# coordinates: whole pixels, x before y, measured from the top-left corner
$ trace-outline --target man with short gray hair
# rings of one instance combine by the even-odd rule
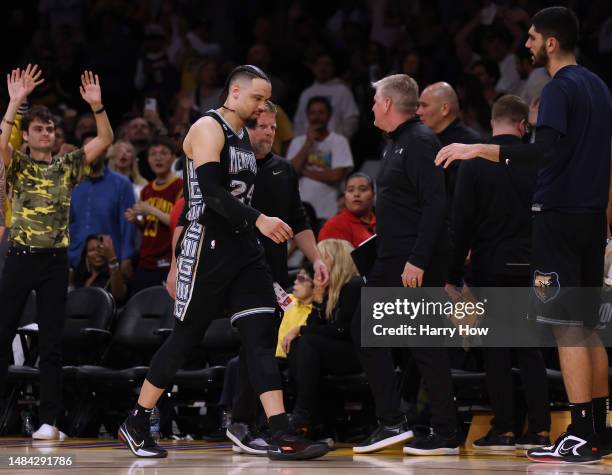
[[[390,140],[385,148],[377,181],[377,197],[376,208],[378,242],[376,260],[367,275],[367,287],[444,287],[450,254],[446,216],[446,199],[444,173],[434,165],[434,159],[441,145],[433,132],[422,123],[416,113],[418,101],[418,87],[415,81],[407,75],[399,74],[387,77],[373,84],[376,91],[373,108],[375,126],[388,134]],[[389,348],[361,347],[361,315],[359,307],[353,319],[351,331],[355,347],[369,380],[380,425],[369,438],[353,447],[354,453],[370,453],[413,438],[414,434],[399,409],[400,401],[394,382],[394,364]],[[456,437],[456,420],[449,360],[446,348],[410,348],[422,376],[429,398],[433,431],[426,436],[415,438],[404,447],[404,453],[415,455],[450,455],[459,453],[459,444]]]

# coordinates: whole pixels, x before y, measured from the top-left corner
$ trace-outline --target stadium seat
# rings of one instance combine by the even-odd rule
[[[76,379],[80,388],[83,407],[78,419],[73,425],[73,436],[93,435],[102,419],[109,433],[114,433],[121,419],[133,404],[135,399],[135,389],[141,385],[148,371],[148,365],[152,356],[165,339],[165,335],[156,332],[160,328],[167,328],[172,319],[173,301],[161,285],[142,290],[132,297],[120,313],[112,331],[112,336],[99,365],[79,365],[76,370]]]

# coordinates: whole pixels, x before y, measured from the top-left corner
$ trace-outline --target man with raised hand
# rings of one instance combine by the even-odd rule
[[[31,92],[44,81],[37,66],[28,65],[25,70],[16,68],[6,77],[10,101],[1,123],[0,152],[6,171],[6,182],[12,189],[12,221],[10,229],[8,254],[0,282],[0,304],[2,311],[0,322],[0,393],[4,390],[11,351],[11,343],[16,332],[23,307],[31,291],[36,290],[38,312],[40,363],[40,401],[39,418],[42,426],[32,436],[36,439],[58,439],[64,436],[55,425],[62,398],[61,344],[68,280],[68,262],[67,258],[69,210],[72,189],[89,173],[91,165],[113,141],[113,132],[102,102],[99,77],[88,70],[81,75],[81,96],[90,106],[96,117],[97,136],[82,148],[67,154],[53,156],[52,151],[55,141],[55,126],[51,112],[45,106],[33,106],[20,125],[28,145],[27,153],[12,149],[9,140],[18,108]]]

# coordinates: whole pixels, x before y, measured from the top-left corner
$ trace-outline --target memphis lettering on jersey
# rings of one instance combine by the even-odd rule
[[[257,169],[256,160],[254,155],[252,151],[248,151],[242,150],[232,146],[229,147],[230,165],[229,174],[236,174],[243,170],[249,170],[256,175]]]
[[[202,195],[197,178],[194,164],[192,160],[187,160],[188,184],[188,191],[189,195],[186,197],[186,205],[188,209],[186,217],[188,221],[194,221],[198,219],[203,212],[204,206]]]

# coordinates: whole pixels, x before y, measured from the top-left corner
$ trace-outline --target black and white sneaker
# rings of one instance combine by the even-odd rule
[[[292,434],[288,432],[280,433],[273,436],[270,441],[267,452],[268,457],[272,460],[305,460],[318,458],[323,456],[329,452],[330,448],[328,444],[324,442],[314,442],[307,439],[298,434]]]
[[[118,429],[118,438],[123,441],[135,456],[146,458],[164,458],[168,455],[167,451],[158,445],[152,437],[148,428],[143,432],[142,432],[130,424],[128,419],[125,420]]]
[[[558,437],[554,444],[547,446],[528,450],[526,455],[528,459],[535,462],[573,464],[571,463],[584,464],[589,464],[601,462],[601,455],[599,454],[597,436],[593,434],[585,438],[566,432]]]
[[[363,454],[376,452],[395,444],[401,443],[413,438],[414,434],[405,420],[395,425],[386,425],[382,422],[376,429],[367,439],[353,447],[353,452],[357,454]]]
[[[409,455],[420,455],[424,456],[445,455],[458,455],[460,450],[459,447],[459,442],[455,436],[448,438],[443,437],[437,434],[432,431],[429,435],[415,438],[404,446],[403,453]]]
[[[540,434],[527,432],[516,440],[516,450],[527,450],[541,447],[551,445],[550,437],[541,435]]]
[[[262,436],[251,430],[247,424],[238,422],[234,422],[229,425],[226,431],[226,435],[234,444],[232,448],[233,452],[238,453],[244,453],[252,455],[258,455],[263,456],[267,455],[268,443]]]
[[[503,435],[492,429],[486,434],[487,435],[472,442],[473,448],[477,450],[506,451],[514,451],[516,447],[516,440],[514,436]]]

